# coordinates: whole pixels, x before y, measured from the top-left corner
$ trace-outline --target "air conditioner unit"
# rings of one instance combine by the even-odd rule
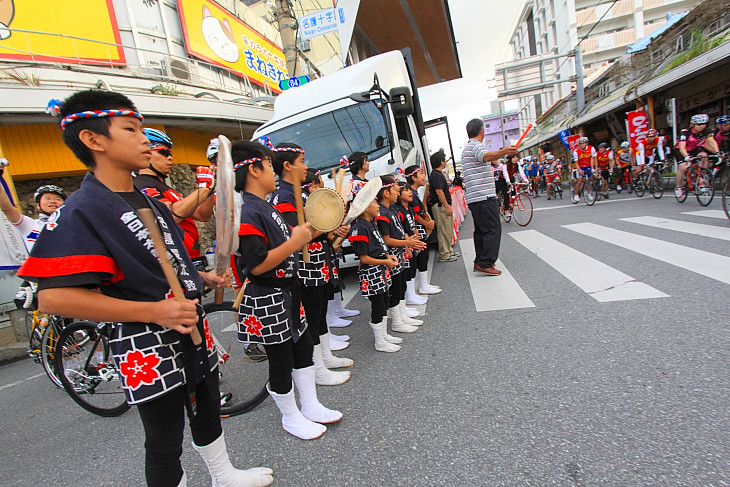
[[[311,49],[310,44],[310,40],[301,40],[299,43],[299,47],[300,51],[305,52],[303,51],[308,51]]]
[[[170,70],[171,74],[177,78],[181,79],[190,80],[191,76],[188,63],[180,60],[175,59],[171,59],[169,62]]]

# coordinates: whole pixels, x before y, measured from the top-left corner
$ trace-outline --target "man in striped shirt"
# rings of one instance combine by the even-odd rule
[[[482,120],[477,118],[469,121],[466,127],[469,140],[463,148],[461,160],[465,190],[466,201],[471,211],[474,223],[474,242],[476,254],[473,270],[491,276],[497,276],[502,273],[494,267],[499,254],[501,239],[501,223],[499,217],[497,196],[491,163],[502,157],[517,154],[517,148],[512,145],[496,151],[488,151],[483,143],[484,137],[484,125]]]

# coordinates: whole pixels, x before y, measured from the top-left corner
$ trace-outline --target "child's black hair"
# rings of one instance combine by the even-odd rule
[[[97,90],[87,90],[75,93],[67,98],[61,105],[59,114],[61,118],[80,112],[95,110],[127,110],[138,111],[133,102],[126,96],[116,92]],[[111,124],[111,117],[95,117],[75,120],[67,125],[62,135],[63,141],[80,161],[91,170],[96,164],[92,151],[80,140],[79,135],[82,130],[89,130],[107,137],[110,135],[109,128]]]
[[[411,192],[413,191],[409,184],[406,184],[408,183],[401,181],[396,182],[396,183],[401,189],[398,200],[400,203],[404,191],[408,191]],[[407,207],[409,205],[403,205]]]
[[[269,159],[273,161],[274,157],[274,153],[267,147],[257,142],[245,141],[237,141],[232,143],[231,150],[231,155],[234,166],[239,162],[252,158],[265,159]],[[253,165],[261,169],[265,168],[262,161],[256,161],[251,164],[241,167],[235,171],[235,191],[240,192],[245,191],[247,177],[249,173],[249,167]]]
[[[275,151],[275,156],[272,160],[273,171],[280,177],[282,176],[284,167],[284,162],[288,162],[293,163],[300,154],[300,152],[292,151]],[[293,143],[284,142],[276,145],[276,149],[287,148],[301,149],[301,147]]]
[[[421,169],[421,165],[412,165],[407,167],[404,171],[405,176],[406,175],[410,174],[414,174],[410,176],[406,176],[406,180],[409,185],[413,184],[414,180],[414,177],[417,171],[417,170]]]
[[[384,196],[384,191],[393,189],[393,183],[395,183],[395,179],[393,176],[385,175],[380,177],[383,186],[390,185],[390,186],[381,188],[377,195],[377,199],[380,203]]]
[[[355,152],[348,157],[349,164],[349,168],[352,175],[357,175],[358,173],[363,167],[367,155],[363,152],[357,151],[359,152]]]
[[[302,185],[309,185],[305,188],[311,190],[312,185],[319,182],[320,178],[320,174],[318,169],[312,168],[308,168],[306,178]]]

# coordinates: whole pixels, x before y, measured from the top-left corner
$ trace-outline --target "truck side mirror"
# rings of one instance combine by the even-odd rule
[[[392,106],[393,113],[396,118],[402,118],[414,114],[414,107],[413,100],[410,89],[404,86],[402,87],[397,87],[393,88],[389,91],[390,103]]]

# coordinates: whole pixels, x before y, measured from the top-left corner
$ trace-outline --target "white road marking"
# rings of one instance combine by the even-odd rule
[[[729,241],[730,239],[730,227],[723,227],[668,219],[649,216],[641,216],[643,217],[623,218],[620,220],[643,225],[697,235]]]
[[[724,211],[720,210],[699,210],[701,211],[696,211],[682,212],[681,214],[696,216],[707,217],[711,218],[727,220],[727,217]]]
[[[581,223],[579,224],[563,225],[563,227],[581,234],[598,239],[603,241],[676,266],[722,282],[730,284],[730,258],[712,253],[660,240],[590,223]]]
[[[571,204],[555,206],[538,208],[534,208],[533,211],[541,211],[573,207],[577,207],[581,205],[585,205],[584,199],[581,197],[579,203],[575,204],[569,203]],[[620,199],[604,200],[596,202],[594,205],[614,203],[620,202],[633,201],[637,199],[626,198],[624,199]],[[568,192],[564,190],[564,195],[569,195],[567,196],[568,202],[570,197]],[[533,202],[534,205],[534,199]]]
[[[508,234],[521,244],[537,255],[541,259],[599,302],[604,302],[667,297],[667,295],[642,282],[637,281],[632,277],[566,245],[534,230],[527,230]]]
[[[14,386],[23,384],[27,381],[41,377],[47,375],[44,373],[40,373],[29,377],[28,378],[13,382],[0,387],[0,391]]]
[[[496,277],[488,276],[473,271],[473,262],[475,258],[475,251],[473,239],[464,239],[459,241],[463,260],[466,269],[469,282],[477,312],[536,307],[500,260],[496,262],[495,266],[502,271],[501,275]]]

